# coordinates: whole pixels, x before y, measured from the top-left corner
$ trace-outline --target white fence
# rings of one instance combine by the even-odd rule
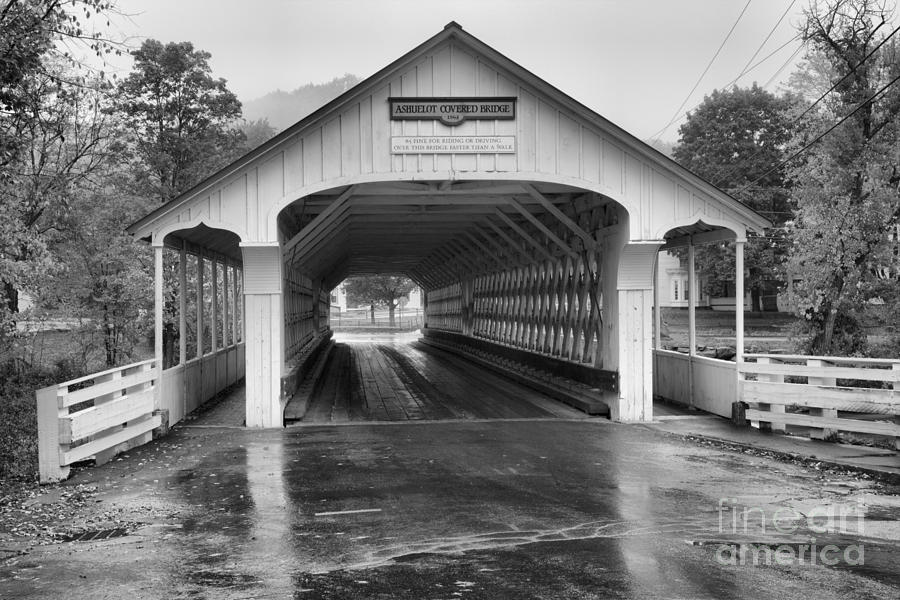
[[[186,415],[214,397],[220,392],[243,378],[245,373],[245,344],[241,342],[180,364],[164,370],[161,379],[160,408],[168,411],[170,425],[179,422]]]
[[[685,405],[689,405],[711,413],[730,418],[732,414],[732,405],[737,397],[737,381],[736,366],[734,362],[698,356],[693,356],[669,350],[655,350],[654,355],[654,394]]]
[[[900,438],[900,359],[870,359],[767,354],[746,354],[741,364],[665,350],[655,350],[654,355],[654,395],[725,417],[732,417],[732,402],[741,401],[747,404],[746,419],[767,430],[809,433],[812,438],[833,439],[841,432],[893,437]]]
[[[380,309],[376,311],[373,317],[369,309],[363,308],[357,308],[344,311],[332,310],[330,316],[330,325],[333,330],[344,328],[392,328],[410,330],[421,328],[425,315],[421,309],[408,309],[396,308],[393,326],[391,325],[388,311]]]
[[[759,423],[762,428],[782,431],[797,427],[808,429],[811,437],[826,439],[835,438],[838,432],[845,432],[894,437],[900,436],[900,394],[900,360],[757,354],[748,354],[740,367],[740,398],[750,406],[746,413],[746,419]]]
[[[172,425],[223,390],[244,377],[245,366],[244,343],[238,343],[164,370],[160,377],[153,359],[108,370],[44,388],[36,391],[40,482],[44,483],[66,479],[73,463],[93,458],[96,464],[102,464],[118,453],[151,441],[153,430],[164,424]]]
[[[40,481],[44,483],[66,479],[71,464],[93,457],[97,464],[102,464],[120,451],[148,442],[152,437],[152,430],[162,425],[162,417],[155,409],[155,394],[158,375],[153,359],[82,377],[36,391],[37,407]]]

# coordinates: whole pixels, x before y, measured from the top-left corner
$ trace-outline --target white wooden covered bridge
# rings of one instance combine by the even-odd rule
[[[773,429],[801,428],[820,438],[842,431],[899,437],[900,360],[743,354],[743,249],[746,233],[769,225],[765,219],[451,23],[438,34],[295,125],[128,228],[131,234],[151,242],[155,250],[155,358],[37,390],[41,481],[64,479],[71,464],[89,458],[101,463],[122,449],[148,440],[227,387],[245,378],[247,427],[282,427],[286,404],[329,339],[329,291],[347,277],[377,273],[407,275],[422,287],[425,301],[424,343],[470,363],[491,366],[548,396],[604,408],[612,419],[625,422],[652,420],[654,394],[724,416],[743,406],[748,420]],[[728,241],[736,245],[735,361],[698,357],[691,294],[688,354],[661,349],[659,311],[654,311],[654,271],[660,250],[686,246],[692,290],[694,244]]]
[[[246,426],[281,427],[283,404],[300,357],[327,332],[329,291],[348,276],[379,273],[407,274],[425,290],[425,335],[461,351],[486,344],[539,356],[597,386],[614,420],[637,421],[652,419],[653,371],[653,268],[659,249],[701,241],[737,239],[739,270],[746,231],[766,227],[765,219],[472,36],[452,22],[438,34],[284,132],[129,227],[131,234],[150,239],[156,251],[156,357],[163,359],[163,299],[164,247],[182,253],[181,271],[190,260],[213,281],[219,301],[188,315],[182,299],[180,330],[192,319],[214,319],[212,342],[188,346],[185,335],[157,390],[157,402],[174,422],[218,388],[246,374]]]

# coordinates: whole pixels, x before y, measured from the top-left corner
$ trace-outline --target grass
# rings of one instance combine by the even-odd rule
[[[791,349],[790,329],[798,320],[796,316],[790,314],[773,312],[755,313],[744,314],[745,351],[765,353],[776,351],[784,352]],[[712,348],[721,347],[735,347],[735,313],[700,308],[696,312],[696,329],[698,345]],[[688,310],[679,308],[663,308],[661,314],[663,325],[663,346],[669,348],[688,346]]]
[[[37,469],[37,432],[35,390],[51,384],[53,379],[53,371],[17,367],[16,363],[10,362],[0,366],[0,480],[12,479],[31,480],[36,479]]]

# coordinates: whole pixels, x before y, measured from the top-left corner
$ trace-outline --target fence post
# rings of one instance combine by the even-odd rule
[[[759,421],[759,427],[761,431],[766,431],[783,433],[787,431],[785,423]],[[759,410],[782,414],[786,411],[783,404],[758,403]],[[781,374],[765,374],[759,373],[758,381],[763,382],[784,383],[784,376]],[[758,364],[781,364],[781,361],[767,357],[760,357],[756,359]]]
[[[893,362],[892,369],[895,373],[900,372],[900,362]],[[895,449],[900,450],[900,436],[895,437]],[[894,381],[892,385],[893,390],[900,390],[900,382]],[[900,425],[900,415],[894,415],[894,423]]]
[[[822,427],[824,428],[811,428],[809,434],[811,439],[832,440],[837,439],[838,433],[836,429]],[[837,418],[838,414],[837,409],[827,408],[818,408],[810,407],[809,412],[810,416],[829,417]],[[836,386],[836,378],[830,377],[813,377],[811,375],[808,379],[808,385]],[[833,365],[833,363],[818,359],[807,359],[807,366],[822,368],[824,372],[826,368]]]
[[[95,454],[95,465],[99,466],[108,462],[117,454],[115,447],[102,451]],[[94,406],[101,406],[107,403],[114,401],[123,395],[123,390],[118,390],[102,396],[100,396],[94,399]],[[117,370],[107,375],[97,378],[93,381],[96,384],[117,380],[122,378],[123,374],[123,370]],[[159,408],[159,400],[160,394],[156,393],[156,399],[154,403],[155,407]],[[161,353],[157,358],[155,364],[161,364]]]
[[[67,409],[59,407],[58,392],[58,386],[50,386],[36,391],[38,440],[39,476],[40,483],[49,483],[63,480],[67,478],[70,470],[68,466],[60,466],[59,419],[62,413],[68,413]]]

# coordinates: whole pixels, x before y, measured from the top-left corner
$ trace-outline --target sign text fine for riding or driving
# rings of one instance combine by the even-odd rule
[[[417,120],[436,119],[447,125],[457,125],[466,120],[509,120],[515,118],[516,97],[421,97],[409,98],[389,97],[391,120]]]
[[[515,136],[391,136],[391,154],[500,154],[515,153]]]

